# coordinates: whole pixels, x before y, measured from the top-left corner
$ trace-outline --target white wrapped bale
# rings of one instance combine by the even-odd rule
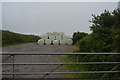
[[[43,39],[39,39],[38,42],[39,45],[44,45],[44,43],[45,43]]]
[[[68,36],[66,36],[67,39],[72,39]]]
[[[59,40],[54,40],[53,43],[55,45],[59,45]]]
[[[46,45],[50,45],[51,44],[51,40],[50,39],[46,39],[45,42]]]
[[[61,41],[60,39],[60,45],[66,45],[66,40],[62,39]]]
[[[64,36],[63,35],[63,39],[68,37]]]
[[[49,35],[49,38],[51,41],[55,40],[55,36],[51,35],[50,37]]]
[[[43,37],[46,35],[44,34],[40,36],[41,38],[42,40],[43,38]]]
[[[73,44],[73,40],[72,39],[68,39],[67,41],[67,45],[69,45]]]
[[[70,39],[66,36],[63,36],[63,39],[68,40],[66,39]]]
[[[47,33],[45,34],[49,36],[53,34],[51,32],[47,32]]]
[[[62,37],[60,36],[56,36],[56,40],[62,40]]]
[[[41,40],[38,40],[38,43],[42,45],[44,44],[49,45],[53,44],[56,45],[60,44],[61,45],[67,45],[65,44],[70,45],[73,43],[73,42],[70,37],[66,36],[64,32],[47,32],[47,33],[42,35],[41,37],[42,41],[41,43]]]
[[[48,39],[48,35],[44,34],[41,36],[41,39],[45,40]]]
[[[66,34],[63,32],[59,32],[60,37],[61,36],[64,36]]]
[[[53,32],[52,34],[55,36],[59,35],[58,34],[58,32]]]

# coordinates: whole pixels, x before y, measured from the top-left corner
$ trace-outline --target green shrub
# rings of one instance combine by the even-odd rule
[[[92,22],[91,20],[92,24],[92,27],[91,25],[90,29],[92,32],[92,33],[86,36],[78,41],[77,44],[78,45],[80,50],[79,51],[79,52],[100,53],[109,52],[107,53],[116,52],[120,52],[120,21],[119,23],[120,19],[120,10],[117,9],[112,12],[106,11],[101,14],[96,16],[97,15],[93,15]],[[79,62],[110,62],[116,61],[114,62],[120,62],[120,55],[80,55],[78,56]],[[82,70],[85,71],[87,70],[83,70],[86,69],[88,70],[86,71],[109,71],[111,70],[117,65],[119,64],[101,64],[97,65],[93,64],[94,65],[84,65],[84,69]],[[86,75],[82,74],[77,76],[80,78],[100,78],[104,75],[102,74],[92,74]],[[107,74],[103,77],[108,78],[120,78],[119,74],[117,73],[118,74],[112,73],[108,74]],[[114,69],[114,70],[118,71],[120,66],[120,64],[118,67]],[[79,65],[82,66],[83,66],[83,65]]]
[[[120,23],[117,21],[120,21],[120,10],[119,9],[115,10],[112,12],[106,11],[105,9],[105,12],[101,14],[96,16],[94,14],[91,22],[93,23],[91,27],[90,28],[92,31],[92,33],[79,41],[80,52],[120,52],[120,44],[119,46],[120,40]]]
[[[78,41],[85,37],[85,36],[89,34],[82,32],[75,32],[73,35],[73,44],[74,44]]]

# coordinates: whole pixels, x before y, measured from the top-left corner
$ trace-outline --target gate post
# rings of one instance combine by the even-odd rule
[[[12,54],[13,58],[13,80],[14,80],[14,71],[15,67],[14,64],[15,60],[14,62],[14,56],[16,55]]]
[[[78,63],[79,62],[78,55],[76,55],[77,57],[76,58],[76,62]],[[78,65],[77,63],[76,66],[76,72],[78,72]]]

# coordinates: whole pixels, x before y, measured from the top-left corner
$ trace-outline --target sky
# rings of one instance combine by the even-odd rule
[[[2,3],[0,1],[0,30],[2,27]]]
[[[118,7],[120,8],[120,0],[119,3]]]
[[[55,31],[60,32],[60,31],[65,32],[66,35],[72,36],[73,32],[77,32],[77,31],[81,32],[85,32],[90,33],[90,27],[91,23],[88,21],[92,19],[92,14],[96,14],[96,15],[100,14],[106,10],[112,11],[118,7],[118,3],[116,2],[3,2],[2,5],[2,29],[10,30],[11,31],[21,33],[30,34],[41,35],[47,32],[51,32]]]

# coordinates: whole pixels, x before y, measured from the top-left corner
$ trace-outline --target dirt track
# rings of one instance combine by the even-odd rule
[[[74,46],[66,45],[39,45],[36,43],[28,43],[24,44],[13,46],[6,47],[2,48],[2,51],[5,52],[71,52],[76,49],[78,49]],[[15,57],[14,55],[14,61],[18,63],[24,63],[22,62],[27,63],[46,63],[57,62],[61,62],[61,60],[59,60],[63,57],[56,55],[30,55],[32,56],[28,55],[16,55]],[[14,70],[14,72],[29,72],[27,73],[32,72],[48,72],[53,71],[53,70],[57,72],[62,71],[63,71],[63,67],[59,65],[15,65]],[[15,75],[14,77],[19,78],[41,78],[45,75]],[[3,66],[3,72],[13,72],[13,66],[11,65],[7,66],[9,65],[5,66]],[[60,74],[54,75],[56,74],[52,75],[45,76],[45,78],[64,78],[64,75],[58,75]],[[3,56],[3,62],[12,62],[13,58],[13,57]],[[14,75],[11,75],[7,76],[2,76],[5,77],[13,77],[13,76]],[[55,70],[54,69],[58,67],[59,66],[61,67]]]
[[[69,52],[73,51],[76,47],[75,46],[65,45],[39,45],[36,43],[28,43],[24,44],[13,46],[6,47],[2,48],[2,51],[4,52],[8,51],[6,52]]]

